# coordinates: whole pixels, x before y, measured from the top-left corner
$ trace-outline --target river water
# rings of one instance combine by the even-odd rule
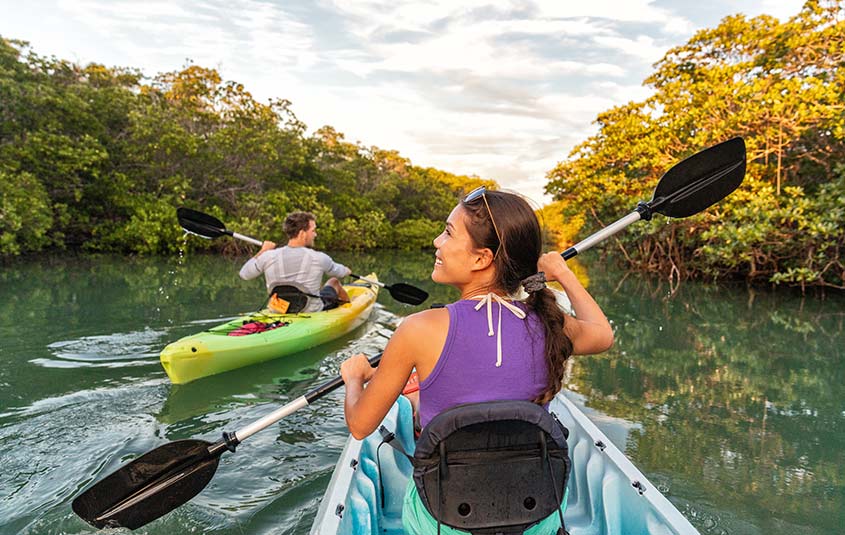
[[[796,293],[685,282],[675,294],[658,281],[589,268],[590,288],[615,326],[617,344],[606,354],[575,359],[567,383],[568,393],[703,534],[823,534],[845,532],[845,299],[841,296],[802,296]],[[418,309],[397,303],[384,291],[371,321],[346,337],[307,352],[183,385],[171,385],[157,359],[165,344],[260,306],[263,289],[261,281],[242,282],[236,275],[241,260],[207,256],[146,259],[103,256],[51,256],[16,260],[2,264],[0,287],[0,534],[95,533],[70,510],[70,502],[80,491],[134,457],[168,441],[194,437],[215,441],[224,430],[234,431],[337,374],[340,361],[354,352],[377,353],[401,317]],[[225,454],[211,484],[191,502],[134,533],[307,534],[346,437],[342,413],[342,392],[338,391],[248,439],[235,454]],[[431,302],[447,302],[456,297],[453,291],[430,282],[431,254],[386,252],[375,254],[338,254],[336,258],[362,272],[376,271],[383,281],[411,283],[432,292]]]

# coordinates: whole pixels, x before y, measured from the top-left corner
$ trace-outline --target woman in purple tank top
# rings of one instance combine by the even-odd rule
[[[499,400],[530,400],[545,406],[561,388],[565,362],[573,354],[596,354],[609,348],[613,341],[613,330],[599,307],[556,251],[543,254],[540,226],[530,205],[519,195],[479,188],[465,197],[449,214],[444,231],[434,239],[435,256],[432,280],[458,288],[462,299],[443,308],[426,310],[406,317],[387,345],[378,368],[372,369],[364,355],[355,355],[342,363],[341,372],[346,386],[345,415],[351,434],[359,439],[373,433],[401,392],[411,373],[416,369],[420,382],[418,412],[423,426],[441,411],[462,403]],[[575,317],[561,311],[552,292],[545,287],[545,279],[559,282],[569,297]],[[514,298],[522,288],[529,296],[524,302]]]

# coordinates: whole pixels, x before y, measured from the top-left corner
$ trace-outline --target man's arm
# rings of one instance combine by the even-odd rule
[[[325,274],[331,277],[341,278],[351,274],[351,269],[339,263],[335,262],[325,253],[319,253],[321,256],[321,266]]]
[[[245,280],[250,280],[255,278],[262,274],[264,269],[263,263],[259,263],[258,258],[267,251],[275,249],[276,245],[274,242],[268,241],[264,241],[260,250],[256,254],[256,255],[247,261],[242,267],[239,273],[240,277]]]

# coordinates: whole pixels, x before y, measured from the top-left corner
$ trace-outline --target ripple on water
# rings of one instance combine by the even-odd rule
[[[165,425],[155,418],[169,393],[166,377],[142,379],[120,378],[120,383],[49,398],[0,414],[0,446],[12,446],[5,451],[0,476],[0,489],[11,491],[0,493],[0,533],[96,533],[70,511],[70,502],[80,491],[128,461],[166,441],[191,437],[216,440],[223,429],[234,430],[267,414],[276,403],[228,397],[224,403]],[[343,420],[342,391],[334,392],[308,409],[299,411],[253,437],[239,448],[237,455],[224,455],[217,473],[206,489],[189,503],[135,533],[158,535],[165,533],[305,533],[347,436]],[[333,376],[343,359],[354,353],[376,354],[383,346],[391,327],[374,321],[360,336],[349,340],[335,353],[326,354],[317,364],[286,372],[281,378],[269,377],[246,391],[263,400],[268,389],[280,397],[292,396]],[[100,365],[106,362],[130,362],[164,334],[160,331],[151,330],[53,343],[50,348],[58,360],[85,365]],[[135,347],[132,351],[120,351],[115,340],[125,335],[131,340],[118,345]],[[390,315],[379,310],[378,319],[389,319]],[[84,356],[79,360],[70,360],[68,356]]]
[[[76,339],[51,343],[47,347],[55,358],[41,358],[29,360],[31,363],[45,367],[56,368],[103,367],[114,368],[151,365],[157,363],[159,352],[168,333],[166,329],[146,329],[140,331],[83,337]]]
[[[704,502],[693,502],[676,498],[672,500],[678,509],[699,531],[703,535],[761,535],[769,531],[739,516],[735,513]],[[800,533],[794,529],[786,531],[776,531],[780,533]]]
[[[16,417],[0,428],[0,445],[4,445],[3,468],[0,472],[0,488],[5,489],[0,504],[0,533],[37,533],[45,523],[67,524],[57,532],[78,532],[83,523],[69,512],[70,502],[83,488],[113,470],[128,458],[151,448],[156,442],[157,421],[151,415],[138,409],[161,402],[161,389],[158,382],[145,381],[130,385],[123,385],[119,388],[90,390],[40,401],[32,406],[17,412]]]

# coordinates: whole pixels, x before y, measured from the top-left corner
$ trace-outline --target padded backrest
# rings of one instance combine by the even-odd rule
[[[423,503],[432,516],[444,525],[468,531],[474,534],[519,533],[553,513],[559,507],[565,491],[570,469],[570,462],[566,440],[569,431],[542,407],[528,401],[499,401],[460,405],[437,415],[423,430],[414,453],[414,480]]]
[[[287,285],[278,285],[273,288],[270,293],[270,299],[274,295],[286,301],[290,304],[286,313],[297,313],[302,311],[308,304],[308,296],[300,289],[295,286],[285,284]]]

